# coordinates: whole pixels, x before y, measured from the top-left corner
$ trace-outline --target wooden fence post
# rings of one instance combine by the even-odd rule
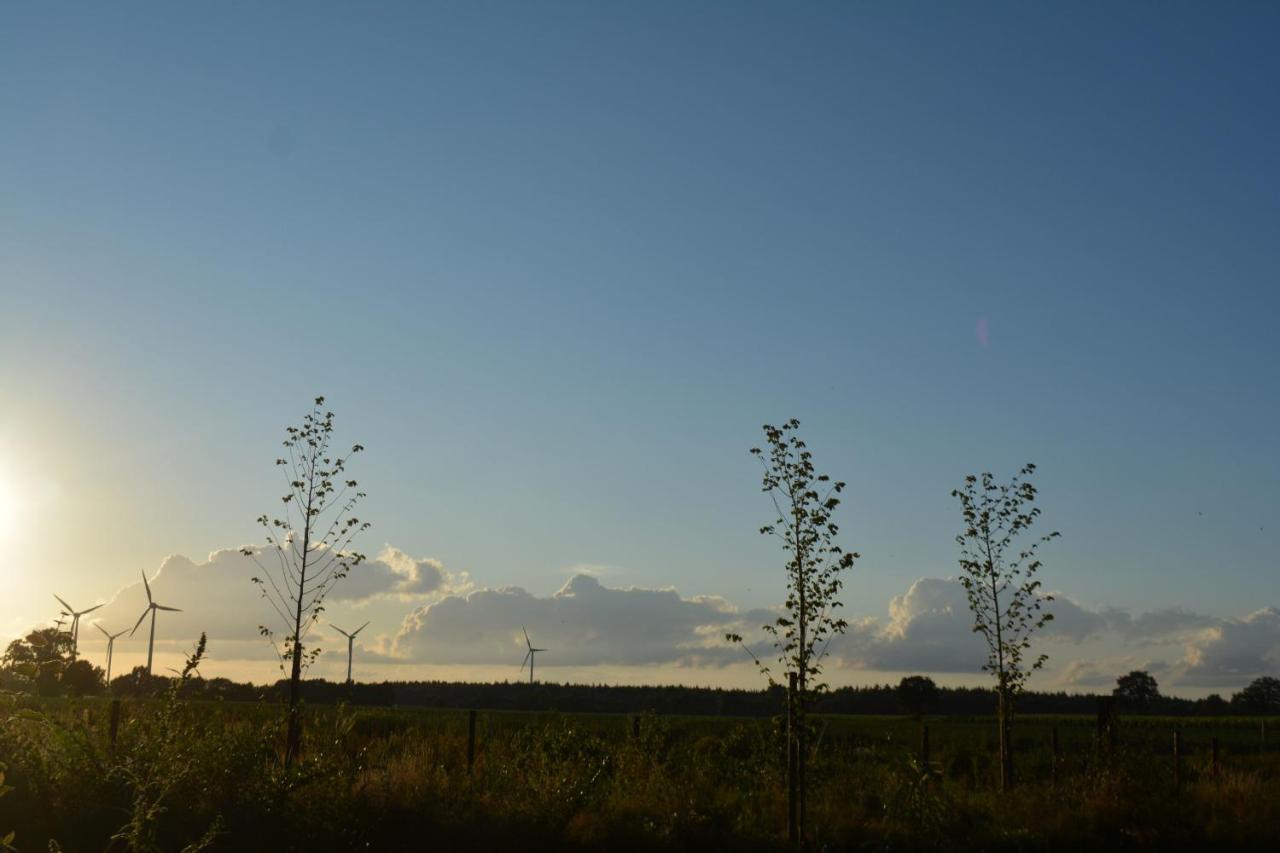
[[[1116,745],[1117,735],[1115,723],[1115,713],[1114,697],[1098,697],[1097,704],[1097,739],[1099,752],[1109,757],[1112,753]]]
[[[787,696],[786,754],[787,759],[788,823],[788,841],[794,844],[799,841],[798,810],[798,755],[797,742],[798,738],[796,709],[797,673],[790,672]]]
[[[641,718],[639,714],[632,715],[631,724],[631,735],[634,740],[639,740],[641,733]]]
[[[468,727],[467,758],[468,774],[472,773],[474,768],[475,756],[476,734],[476,724],[477,714],[476,710],[472,709],[468,711]]]
[[[1182,780],[1180,731],[1176,730],[1173,733],[1173,780],[1175,788],[1180,788]]]
[[[1219,739],[1215,736],[1211,738],[1211,778],[1216,783],[1219,778]]]
[[[110,703],[109,724],[109,741],[112,748],[114,749],[116,745],[120,718],[120,700],[117,698],[113,698]]]
[[[1058,729],[1055,725],[1051,730],[1050,739],[1050,758],[1051,782],[1056,784],[1058,780],[1059,750],[1059,734]]]
[[[930,770],[930,752],[929,729],[927,724],[922,723],[920,730],[920,763],[925,773],[928,774]]]

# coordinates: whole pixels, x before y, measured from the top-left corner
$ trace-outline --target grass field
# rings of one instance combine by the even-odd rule
[[[67,851],[112,849],[174,850],[206,841],[212,849],[403,850],[782,850],[786,799],[780,739],[773,721],[742,718],[641,716],[637,732],[627,716],[478,711],[470,763],[467,713],[453,710],[317,707],[308,710],[305,760],[288,775],[280,769],[280,709],[272,705],[166,701],[124,702],[113,747],[108,700],[16,700],[0,729],[0,758],[10,790],[0,800],[0,835],[12,829],[17,850],[45,850],[51,838]],[[1014,730],[1019,787],[1009,796],[995,792],[994,721],[983,717],[926,718],[829,716],[815,718],[807,834],[813,849],[1100,849],[1217,847],[1272,849],[1280,829],[1280,719],[1267,720],[1274,741],[1264,744],[1259,718],[1131,718],[1121,720],[1114,752],[1099,751],[1092,717],[1020,717]],[[1182,733],[1182,785],[1173,785],[1173,730]],[[921,724],[929,726],[929,764],[921,763]],[[1060,753],[1055,774],[1049,745],[1056,728]],[[1217,774],[1210,765],[1211,739],[1220,743]]]

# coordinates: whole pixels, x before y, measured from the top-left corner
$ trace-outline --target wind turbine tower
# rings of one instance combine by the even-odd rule
[[[371,623],[367,622],[359,628],[349,633],[331,623],[332,627],[348,639],[348,665],[346,683],[352,684],[352,669],[353,647],[355,637]]]
[[[71,627],[70,632],[72,639],[72,658],[75,659],[77,655],[78,641],[78,629],[80,617],[100,608],[105,605],[100,604],[82,611],[76,611],[66,602],[54,593],[55,598],[65,609],[64,615],[71,617]]]
[[[154,601],[148,582],[143,571],[142,576],[148,601],[148,605],[141,615],[138,621],[130,632],[131,637],[150,612],[151,617],[150,636],[148,648],[147,669],[148,676],[152,673],[153,650],[154,646],[156,613],[157,609],[174,612],[182,612],[180,609],[159,604]]]
[[[537,648],[533,647],[526,629],[522,625],[522,629],[528,650],[521,667],[522,671],[527,662],[529,671],[530,684],[534,684],[534,668],[536,653],[549,650],[545,648]]]
[[[95,623],[95,625],[107,638],[106,682],[109,690],[110,688],[114,640],[125,633],[123,630],[115,634],[111,634],[99,624]]]

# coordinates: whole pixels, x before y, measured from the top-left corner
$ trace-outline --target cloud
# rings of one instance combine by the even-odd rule
[[[858,668],[896,671],[977,672],[986,658],[985,641],[972,631],[973,619],[969,610],[965,591],[958,581],[938,578],[921,578],[914,582],[904,595],[894,597],[889,604],[889,622],[881,628],[875,620],[867,620],[855,625],[836,653],[843,665]]]
[[[988,657],[986,639],[973,631],[974,621],[965,589],[958,579],[926,578],[917,579],[905,593],[890,600],[888,622],[882,625],[876,620],[864,620],[855,626],[837,652],[844,666],[893,671],[918,671],[952,673],[978,672]],[[1047,608],[1055,616],[1043,629],[1042,638],[1079,643],[1109,628],[1109,620],[1103,615],[1086,609],[1059,594]]]
[[[464,596],[455,595],[416,609],[406,617],[394,642],[394,652],[403,658],[430,663],[518,664],[526,650],[522,626],[526,627],[535,645],[549,650],[538,661],[558,665],[636,664],[720,665],[740,658],[742,653],[724,643],[723,633],[770,619],[767,612],[741,613],[722,598],[706,596],[682,597],[675,589],[609,588],[591,575],[577,574],[550,597],[538,597],[517,586],[476,590]]]
[[[1095,688],[1113,688],[1121,675],[1136,670],[1144,671],[1161,678],[1172,670],[1172,664],[1161,660],[1152,660],[1131,656],[1121,656],[1095,660],[1083,659],[1071,661],[1064,669],[1059,680],[1065,686]]]
[[[525,651],[521,625],[527,626],[535,644],[548,649],[538,664],[609,669],[652,666],[719,668],[748,661],[744,652],[723,641],[725,632],[741,633],[760,657],[770,659],[772,650],[760,628],[778,616],[775,609],[744,609],[719,596],[682,596],[677,590],[611,586],[598,577],[579,571],[552,595],[538,596],[518,587],[475,588],[467,574],[450,572],[436,560],[416,557],[388,546],[341,581],[329,601],[330,609],[309,638],[335,654],[345,651],[345,641],[327,625],[330,619],[350,629],[369,619],[375,624],[358,639],[364,660],[389,666],[517,666]],[[1175,607],[1134,614],[1114,608],[1091,609],[1060,593],[1048,607],[1055,617],[1035,641],[1051,653],[1062,683],[1104,686],[1129,669],[1161,667],[1162,682],[1191,685],[1240,685],[1255,676],[1280,670],[1280,610],[1270,606],[1242,618],[1217,618]],[[974,631],[964,587],[955,579],[922,576],[889,602],[886,615],[849,617],[850,628],[830,644],[831,665],[842,670],[978,674],[988,655],[984,639]],[[261,623],[279,629],[278,620],[249,579],[263,571],[235,548],[213,552],[203,563],[172,555],[150,580],[157,601],[184,610],[157,614],[157,653],[185,651],[202,631],[209,634],[211,660],[271,661],[274,651],[257,634]],[[132,627],[147,604],[140,577],[88,618],[113,632]],[[117,641],[117,654],[145,653],[147,624],[135,636]],[[1093,657],[1069,662],[1061,647],[1083,644]],[[101,652],[101,637],[85,623],[80,640]]]
[[[398,549],[387,546],[374,560],[363,563],[336,587],[330,598],[334,601],[362,602],[380,596],[394,595],[406,600],[441,591],[454,591],[468,584],[465,573],[453,579],[438,560],[430,559],[415,559]]]
[[[1220,686],[1241,684],[1255,677],[1280,671],[1280,608],[1266,607],[1239,619],[1221,620],[1217,625],[1200,631],[1188,642],[1179,683],[1191,685]]]
[[[1117,632],[1126,639],[1144,642],[1162,642],[1216,624],[1219,620],[1213,617],[1192,612],[1180,607],[1170,607],[1133,616],[1124,610],[1109,607],[1100,613],[1107,629]]]
[[[169,556],[154,575],[148,577],[155,600],[183,611],[157,613],[157,644],[188,646],[202,632],[207,633],[213,656],[225,650],[227,643],[244,643],[235,649],[236,658],[269,659],[273,653],[270,646],[259,638],[260,624],[281,631],[281,621],[250,579],[264,574],[258,564],[235,548],[213,552],[205,562],[197,563],[182,555]],[[355,567],[348,577],[338,582],[329,600],[333,610],[356,607],[367,608],[380,601],[395,607],[395,616],[379,619],[385,625],[398,621],[403,612],[403,600],[420,601],[467,585],[466,575],[448,573],[437,560],[414,558],[397,549],[387,547],[378,556]],[[136,581],[120,589],[103,608],[93,613],[91,619],[113,633],[133,626],[148,603],[140,575]],[[143,622],[134,638],[126,636],[117,642],[117,649],[130,642],[146,642],[147,622]],[[85,623],[80,632],[82,642],[95,642],[102,637]],[[322,624],[312,635],[316,637],[338,636]]]

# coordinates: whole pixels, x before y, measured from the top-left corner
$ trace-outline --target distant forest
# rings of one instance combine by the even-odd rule
[[[304,701],[315,704],[349,703],[354,705],[423,707],[509,711],[551,711],[584,713],[694,715],[768,717],[781,713],[784,707],[783,689],[750,690],[679,686],[624,686],[513,682],[481,683],[430,681],[363,683],[348,684],[323,680],[306,680],[301,684]],[[816,713],[887,715],[910,713],[954,715],[986,715],[995,713],[996,698],[993,689],[970,687],[953,688],[939,687],[921,703],[919,697],[905,697],[900,686],[886,685],[835,688],[816,701]],[[268,686],[239,683],[223,678],[197,679],[188,685],[193,698],[221,699],[227,701],[284,701],[289,693],[287,679]],[[1029,691],[1018,697],[1018,714],[1094,714],[1100,698],[1112,695]],[[1185,716],[1248,713],[1256,710],[1239,701],[1229,701],[1216,694],[1196,700],[1161,695],[1143,710],[1148,714]],[[153,676],[151,685],[142,670],[113,679],[112,690],[117,695],[144,695],[171,683],[170,679]]]

